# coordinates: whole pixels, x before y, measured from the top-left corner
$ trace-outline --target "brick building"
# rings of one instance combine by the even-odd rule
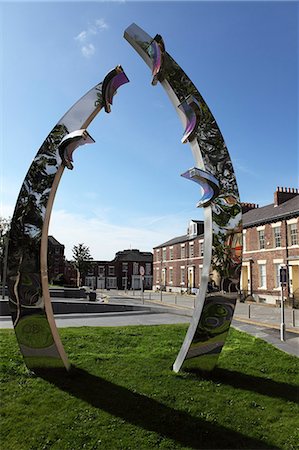
[[[199,286],[203,261],[204,221],[191,220],[188,227],[186,234],[172,239],[154,248],[153,275],[153,288],[174,292],[187,291],[195,294]]]
[[[106,289],[117,289],[121,290],[132,289],[141,289],[141,279],[140,268],[144,267],[143,286],[144,289],[152,289],[152,284],[153,278],[152,274],[153,268],[153,256],[151,252],[142,252],[137,249],[118,251],[112,261],[90,261],[87,275],[85,278],[85,285],[93,288]]]
[[[288,272],[288,280],[284,295],[289,298],[299,300],[299,194],[298,189],[278,188],[274,194],[274,203],[262,207],[252,204],[243,204],[248,211],[243,215],[243,257],[241,281],[241,290],[245,293],[274,304],[280,297],[279,269],[283,266],[287,266]]]
[[[285,296],[291,298],[299,299],[299,194],[297,189],[278,188],[274,194],[274,203],[260,208],[256,204],[243,203],[244,246],[241,281],[241,289],[244,295],[251,295],[271,303],[275,303],[280,294],[278,277],[280,266],[287,266],[289,276]],[[154,248],[153,277],[153,288],[176,292],[181,291],[196,293],[199,287],[203,262],[204,225],[202,221],[191,220],[186,235],[174,238]]]
[[[51,283],[60,276],[58,275],[64,276],[65,264],[64,250],[65,246],[60,243],[52,236],[48,236],[48,278],[50,283]]]

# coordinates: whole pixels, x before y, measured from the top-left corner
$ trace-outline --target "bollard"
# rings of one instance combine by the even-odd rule
[[[251,306],[252,305],[248,304],[248,317],[250,320],[251,316]]]
[[[177,305],[177,295],[175,295],[175,305]]]
[[[294,328],[296,326],[295,319],[295,309],[293,309],[292,312],[292,324]]]

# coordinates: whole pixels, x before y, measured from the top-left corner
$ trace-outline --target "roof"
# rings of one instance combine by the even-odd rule
[[[126,250],[117,252],[114,261],[119,261],[148,262],[152,262],[153,258],[153,254],[150,252],[140,252],[140,251],[136,249],[131,249],[133,250]]]
[[[48,242],[53,245],[58,246],[64,247],[64,245],[59,242],[52,236],[48,236]]]
[[[291,199],[277,206],[270,204],[263,207],[251,209],[243,215],[243,225],[245,228],[258,225],[260,224],[278,221],[284,219],[288,219],[299,215],[299,196],[297,195]]]
[[[193,236],[195,235],[190,236],[186,234],[186,235],[179,236],[172,239],[168,241],[154,247],[154,249],[168,246],[172,245],[186,242],[194,240],[196,238],[204,238],[204,234]]]
[[[244,228],[250,227],[265,223],[278,221],[283,219],[287,219],[299,216],[299,195],[298,195],[287,201],[275,207],[274,203],[266,206],[252,209],[247,212],[243,214],[243,224]],[[176,244],[187,242],[194,239],[194,236],[189,237],[186,233],[185,235],[179,236],[172,239],[154,247],[154,249],[169,246]],[[204,234],[195,236],[197,238],[204,238]],[[193,220],[193,222],[202,223],[202,221]]]

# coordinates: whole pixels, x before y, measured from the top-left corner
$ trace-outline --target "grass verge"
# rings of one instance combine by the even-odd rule
[[[0,336],[2,344],[1,387],[1,442],[4,450],[125,449],[276,449],[298,450],[298,405],[295,400],[296,394],[298,400],[298,359],[279,351],[263,341],[236,330],[231,329],[216,370],[208,377],[192,371],[183,371],[178,374],[172,372],[171,367],[186,331],[186,325],[165,325],[109,328],[97,328],[89,327],[60,329],[61,336],[73,367],[72,373],[46,373],[39,378],[26,370],[12,330],[1,330]]]

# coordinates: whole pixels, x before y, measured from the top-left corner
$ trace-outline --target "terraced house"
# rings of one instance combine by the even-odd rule
[[[276,304],[280,297],[280,285],[279,274],[281,266],[286,266],[288,275],[287,284],[285,290],[285,296],[292,305],[299,300],[299,194],[298,189],[277,187],[273,203],[262,207],[252,204],[243,204],[247,211],[243,217],[243,256],[241,286],[241,290],[257,299]]]
[[[261,207],[251,203],[243,203],[243,257],[240,293],[243,297],[249,295],[258,301],[264,301],[275,304],[280,297],[279,271],[282,266],[286,266],[288,273],[287,285],[285,289],[285,296],[292,304],[299,299],[299,193],[297,188],[278,188],[274,194],[274,203]],[[154,255],[153,268],[153,289],[161,289],[174,292],[185,291],[195,294],[199,288],[203,263],[204,221],[191,220],[186,234],[172,239],[155,247],[153,251]]]

